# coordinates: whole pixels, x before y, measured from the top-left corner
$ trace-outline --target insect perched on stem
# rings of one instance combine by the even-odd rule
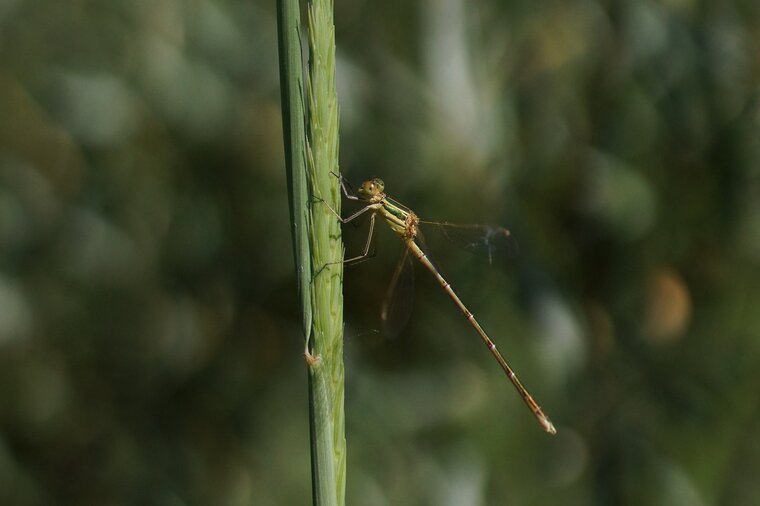
[[[475,318],[430,260],[418,243],[421,237],[418,226],[421,222],[454,227],[458,225],[421,221],[414,212],[386,195],[384,191],[384,182],[377,177],[363,182],[354,196],[350,191],[347,184],[342,176],[337,176],[340,180],[342,190],[346,198],[367,203],[364,207],[344,219],[330,208],[342,223],[348,223],[366,213],[370,213],[369,234],[362,254],[345,260],[344,263],[352,263],[368,258],[377,215],[381,217],[406,245],[404,255],[391,283],[392,287],[397,282],[400,270],[410,254],[419,260],[433,275],[443,289],[454,302],[477,333],[506,374],[523,400],[544,430],[550,434],[556,434],[555,427],[518,378],[513,370]],[[388,305],[383,308],[382,319],[386,319],[388,315]],[[508,236],[509,232],[505,229],[497,229]],[[476,225],[460,225],[460,227],[480,227]],[[482,227],[493,233],[494,227]]]

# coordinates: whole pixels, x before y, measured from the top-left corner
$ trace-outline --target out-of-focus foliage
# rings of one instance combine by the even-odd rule
[[[424,271],[418,271],[413,318],[397,340],[377,335],[379,310],[401,243],[380,229],[375,260],[346,269],[346,401],[349,505],[589,504],[752,505],[760,493],[760,200],[760,4],[753,0],[573,1],[424,0],[416,2],[336,2],[343,173],[356,182],[373,174],[384,178],[388,192],[428,219],[508,225],[519,246],[489,262],[429,236],[438,264],[559,427],[556,438],[543,435],[463,318]],[[32,1],[0,0],[0,505],[307,504],[310,499],[306,382],[292,263],[279,107],[274,2],[231,0]],[[349,250],[361,247],[365,231],[346,228]]]

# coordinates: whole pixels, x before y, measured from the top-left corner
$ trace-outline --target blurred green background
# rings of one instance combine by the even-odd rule
[[[375,2],[356,0],[336,4],[342,171],[354,184],[372,175],[384,177],[388,192],[427,219],[507,225],[519,246],[489,261],[430,238],[439,265],[559,428],[553,439],[542,432],[474,333],[427,273],[418,268],[414,316],[398,339],[386,339],[378,333],[380,306],[402,244],[381,226],[375,259],[345,270],[348,505],[755,505],[760,501],[760,23],[760,4],[754,0],[581,0],[561,1],[435,0]],[[311,503],[306,386],[292,258],[281,130],[274,0],[0,0],[0,505],[301,505]],[[347,226],[344,233],[349,251],[359,250],[367,232]]]

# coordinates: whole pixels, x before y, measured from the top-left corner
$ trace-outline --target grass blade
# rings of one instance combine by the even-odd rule
[[[335,81],[335,42],[332,0],[316,0],[308,3],[309,24],[308,137],[306,137],[298,0],[278,0],[278,11],[281,83],[285,145],[293,239],[309,375],[309,385],[313,494],[313,504],[320,506],[343,506],[345,501],[344,371],[343,360],[342,244],[339,223],[320,199],[339,212],[340,194],[338,180],[330,174],[338,172],[338,108]]]

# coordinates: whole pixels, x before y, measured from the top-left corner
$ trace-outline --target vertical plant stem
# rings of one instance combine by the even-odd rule
[[[306,153],[307,145],[305,129],[305,116],[303,94],[303,70],[300,40],[300,25],[299,0],[278,0],[278,21],[280,81],[285,155],[294,253],[299,295],[301,299],[302,319],[302,327],[305,341],[308,342],[311,330],[312,318],[311,296],[309,287],[311,278],[310,245],[310,228],[308,176],[306,161]]]
[[[278,0],[278,18],[281,84],[286,160],[295,258],[302,312],[302,321],[306,346],[305,354],[309,375],[309,388],[313,494],[313,504],[320,506],[343,506],[345,499],[345,469],[343,337],[342,296],[342,244],[339,224],[324,203],[340,211],[340,193],[338,181],[330,172],[338,173],[338,108],[335,84],[335,42],[331,0],[309,1],[309,43],[310,53],[308,91],[308,141],[306,135],[303,101],[303,83],[298,0]]]
[[[343,356],[342,242],[340,224],[325,203],[340,213],[340,192],[338,179],[330,173],[338,173],[338,108],[335,69],[335,38],[332,0],[310,0],[308,6],[310,56],[309,61],[308,99],[309,109],[307,161],[309,165],[311,187],[316,200],[311,209],[312,243],[312,269],[319,273],[312,281],[313,328],[312,353],[316,360],[309,360],[313,394],[312,411],[316,453],[312,458],[316,479],[315,489],[316,504],[320,506],[344,506],[346,454],[344,428],[344,379]]]

